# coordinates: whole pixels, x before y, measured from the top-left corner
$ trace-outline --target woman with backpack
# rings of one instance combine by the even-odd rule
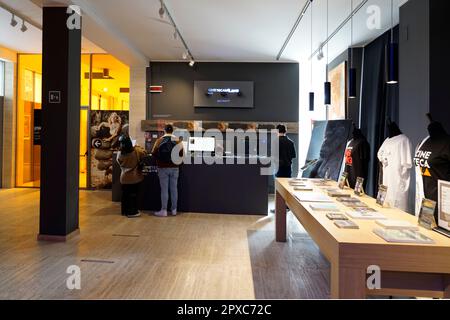
[[[173,126],[169,124],[164,128],[165,135],[156,141],[151,154],[157,159],[158,173],[161,189],[161,201],[162,205],[161,210],[155,213],[156,216],[161,217],[168,217],[168,211],[169,189],[170,191],[170,196],[172,205],[171,208],[171,215],[175,216],[177,215],[178,189],[179,165],[175,164],[172,158],[172,150],[178,145],[180,149],[179,156],[183,158],[184,154],[181,142],[177,137],[173,135],[174,130]]]
[[[126,135],[122,135],[119,139],[120,146],[120,150],[118,154],[117,159],[121,169],[120,181],[122,186],[122,196],[121,207],[122,215],[131,218],[135,218],[141,215],[138,209],[138,197],[139,187],[144,178],[140,165],[141,161],[146,155],[145,151],[142,148],[134,147],[130,137]]]

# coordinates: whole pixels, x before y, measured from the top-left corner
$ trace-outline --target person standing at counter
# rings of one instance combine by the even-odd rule
[[[176,145],[181,143],[180,139],[173,134],[174,130],[173,126],[169,124],[165,127],[164,132],[165,132],[164,136],[158,139],[153,147],[152,154],[157,159],[158,173],[161,190],[161,200],[162,206],[161,210],[155,213],[156,216],[161,217],[168,217],[168,210],[169,190],[172,204],[171,209],[171,213],[173,216],[177,216],[178,188],[179,166],[172,161],[172,152]],[[184,157],[183,149],[181,146],[180,157]]]
[[[287,137],[287,131],[286,126],[282,125],[278,125],[277,127],[279,139],[279,167],[278,171],[276,175],[277,178],[291,178],[292,174],[292,161],[297,157],[296,152],[295,146],[292,140]]]
[[[117,157],[117,161],[120,165],[121,171],[120,181],[122,186],[122,194],[121,207],[122,215],[131,218],[139,217],[140,215],[138,208],[138,197],[139,185],[144,179],[140,166],[141,159],[145,157],[146,153],[142,148],[134,147],[130,137],[123,135],[119,138],[120,150]]]

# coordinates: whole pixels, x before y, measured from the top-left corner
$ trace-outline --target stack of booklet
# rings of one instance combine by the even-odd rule
[[[330,181],[326,180],[318,179],[314,180],[311,180],[316,186],[321,187],[327,187],[331,186]]]
[[[330,220],[332,220],[337,227],[343,229],[359,229],[359,226],[354,222],[350,220],[349,219],[345,214],[339,213],[327,213],[326,217]]]
[[[310,208],[315,211],[337,211],[340,209],[333,203],[312,203],[314,204],[310,204]]]
[[[321,193],[317,192],[294,192],[294,195],[299,201],[304,202],[324,202],[329,203],[333,202],[332,199],[325,195]]]
[[[294,179],[289,180],[289,185],[293,187],[295,191],[313,191],[313,188],[306,182],[309,180],[305,179],[296,178]]]
[[[368,205],[356,198],[352,197],[338,197],[337,200],[346,206],[352,209],[358,209],[363,208],[368,210],[369,209]]]
[[[424,235],[418,231],[403,229],[405,230],[389,229],[384,229],[378,228],[373,230],[374,233],[388,242],[393,243],[406,243],[429,244],[433,244],[434,240]]]
[[[407,230],[418,231],[419,229],[418,225],[414,225],[406,221],[396,220],[377,220],[376,223],[380,226],[385,229],[394,230]]]
[[[338,227],[344,229],[359,229],[359,226],[354,222],[350,220],[339,220],[334,222],[334,224]]]
[[[359,211],[349,211],[345,213],[350,217],[354,219],[369,220],[384,220],[388,218],[379,212],[373,211],[357,210]]]
[[[330,188],[325,190],[327,192],[328,196],[336,198],[351,198],[351,195],[342,191],[341,189],[335,188]]]

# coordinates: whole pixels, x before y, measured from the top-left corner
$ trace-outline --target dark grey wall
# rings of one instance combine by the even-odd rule
[[[450,66],[447,62],[450,39],[448,35],[448,12],[450,12],[450,1],[444,0],[425,1],[421,0],[410,0],[400,8],[399,81],[400,98],[399,123],[402,130],[410,139],[414,149],[428,134],[427,129],[429,122],[425,114],[430,112],[435,120],[441,122],[450,133],[450,114],[449,110],[450,92],[448,85],[448,76],[450,72]],[[410,193],[410,200],[411,212],[414,205],[415,186],[415,174],[412,172],[412,181]]]
[[[430,17],[429,21],[430,25],[429,35],[430,53],[430,111],[434,119],[441,122],[449,133],[450,131],[450,92],[448,80],[450,72],[450,64],[447,62],[450,48],[450,42],[448,18],[450,11],[450,1],[446,0],[435,0],[431,1],[426,1],[429,3]]]
[[[299,115],[299,65],[295,63],[197,63],[192,69],[186,62],[180,63],[152,62],[147,72],[147,80],[149,85],[164,85],[164,92],[160,94],[152,94],[148,100],[147,119],[155,119],[162,115],[167,115],[166,119],[189,120],[234,121],[266,121],[297,122]],[[253,81],[255,93],[255,109],[239,109],[193,108],[194,81],[202,81]]]
[[[356,81],[357,85],[357,98],[347,99],[347,119],[352,120],[355,125],[359,126],[360,112],[361,86],[362,76],[363,54],[363,48],[353,48],[353,66],[357,71]],[[351,49],[348,49],[341,54],[330,63],[329,64],[329,71],[346,61],[347,63],[347,75],[351,65],[350,66]]]
[[[429,90],[430,61],[429,50],[429,10],[428,1],[417,0],[411,0],[401,7],[400,12],[399,57],[399,125],[402,130],[410,139],[414,147],[427,136],[427,128],[428,122],[426,116],[430,109]]]
[[[425,115],[429,112],[429,49],[428,45],[429,41],[429,13],[427,1],[415,1],[413,0],[408,2],[400,8],[399,41],[399,125],[404,134],[410,138],[414,150],[419,142],[427,136],[427,126],[428,122]],[[410,213],[414,213],[415,197],[415,169],[411,170],[411,182],[410,186],[408,210]]]

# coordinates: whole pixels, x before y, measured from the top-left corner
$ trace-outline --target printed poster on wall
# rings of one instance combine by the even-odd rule
[[[90,118],[91,150],[91,187],[98,189],[110,189],[112,185],[113,159],[113,152],[119,150],[119,137],[123,134],[128,134],[129,130],[129,111],[92,111]]]

